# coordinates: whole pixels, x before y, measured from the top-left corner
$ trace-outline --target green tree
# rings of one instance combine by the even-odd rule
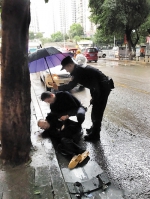
[[[35,39],[35,35],[34,32],[30,31],[29,34],[29,39],[31,40]]]
[[[146,20],[150,12],[150,4],[149,0],[142,0],[144,1],[138,0],[108,0],[89,0],[89,5],[91,9],[91,14],[92,12],[91,18],[94,23],[98,25],[98,28],[102,30],[103,34],[104,34],[108,36],[113,35],[119,35],[123,38],[125,34],[128,42],[128,46],[131,53],[131,48],[132,46],[134,50],[139,39],[139,35],[138,31],[140,27]],[[134,34],[133,32],[134,29]]]
[[[83,27],[79,24],[74,23],[74,25],[73,23],[70,27],[69,34],[71,39],[75,37],[75,36],[79,36],[79,37],[84,34]]]
[[[103,34],[102,30],[101,29],[97,29],[96,33],[94,34],[93,39],[94,44],[98,45],[98,46],[102,44],[109,44],[114,42],[114,36],[112,35],[108,36]]]
[[[43,45],[52,41],[51,40],[50,38],[42,38],[40,39],[42,43],[42,45]]]
[[[51,41],[54,42],[58,42],[63,41],[63,35],[60,31],[58,32],[57,32],[51,35]]]
[[[35,38],[38,39],[44,38],[43,37],[43,33],[39,32],[35,34]]]
[[[141,43],[145,43],[146,39],[147,36],[150,35],[150,16],[149,16],[146,22],[141,25],[139,29],[140,38],[139,41]]]
[[[75,36],[73,39],[76,43],[76,45],[79,40],[80,42],[80,37],[79,36]]]
[[[7,160],[17,163],[23,163],[29,160],[29,154],[31,145],[30,134],[30,104],[31,100],[30,91],[30,80],[28,64],[28,41],[30,17],[30,0],[4,0],[2,4],[2,42],[1,65],[1,123],[0,128],[2,149],[1,158]]]

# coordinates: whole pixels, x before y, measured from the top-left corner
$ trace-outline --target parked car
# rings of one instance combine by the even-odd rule
[[[106,57],[106,53],[104,52],[100,49],[98,51],[98,58],[102,58],[100,57],[105,58]]]
[[[85,48],[81,50],[81,53],[86,57],[88,62],[94,61],[97,62],[98,60],[98,50],[97,49],[92,47],[87,47],[89,48]]]
[[[113,56],[113,51],[111,46],[104,46],[100,48],[98,52],[98,57],[101,58],[102,57],[103,58],[111,56]]]
[[[45,71],[41,71],[40,74],[40,78],[43,83],[44,83],[46,90],[50,91],[52,90],[52,86],[53,82],[54,79],[54,81],[58,86],[69,83],[70,82],[72,77],[71,77],[70,73],[65,70],[61,70],[62,66],[60,65],[57,66],[49,69],[48,69]],[[77,85],[78,89],[82,90],[85,88],[81,85]],[[52,79],[53,77],[53,80],[52,81]],[[51,71],[51,75],[50,74]],[[52,75],[52,77],[51,76]]]
[[[58,86],[69,83],[71,80],[71,75],[67,72],[65,70],[61,70],[62,67],[63,66],[59,65],[58,66],[48,69],[45,71],[41,71],[40,73],[40,77],[43,82],[45,85],[46,90],[47,90],[51,91],[53,82],[54,80]],[[50,71],[51,73],[51,74],[50,76]],[[51,75],[52,75],[52,77],[51,77]],[[53,80],[52,80],[52,79],[53,78]]]

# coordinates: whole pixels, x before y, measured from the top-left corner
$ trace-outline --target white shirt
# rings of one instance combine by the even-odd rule
[[[82,54],[77,54],[75,60],[77,63],[77,64],[81,65],[82,64],[84,66],[88,65],[87,64],[87,58]]]

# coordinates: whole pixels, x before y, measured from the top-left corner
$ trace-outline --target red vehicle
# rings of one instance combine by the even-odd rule
[[[81,51],[83,55],[87,58],[88,62],[94,61],[97,62],[98,60],[98,50],[97,49],[92,47],[87,47],[89,48],[82,49]]]

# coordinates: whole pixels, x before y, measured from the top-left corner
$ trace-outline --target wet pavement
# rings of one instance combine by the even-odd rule
[[[90,152],[90,159],[88,163],[95,161],[105,170],[113,183],[119,188],[124,190],[124,197],[128,199],[146,199],[150,198],[150,188],[149,184],[150,172],[150,157],[149,153],[150,149],[150,136],[149,132],[150,126],[150,115],[149,117],[150,109],[149,105],[150,103],[150,80],[149,76],[150,72],[150,65],[148,64],[142,65],[137,63],[135,64],[128,62],[121,62],[101,60],[98,64],[92,63],[92,65],[98,68],[107,75],[113,78],[115,83],[115,89],[111,92],[105,112],[102,126],[100,142],[94,143],[87,143],[81,140],[81,145],[86,147]],[[78,97],[82,101],[84,105],[88,106],[89,104],[90,95],[88,89],[81,92],[74,92],[74,95]],[[85,135],[85,128],[90,127],[91,123],[90,118],[91,107],[87,111],[85,123],[83,123],[84,133]],[[61,168],[67,167],[67,160],[65,163],[65,158],[58,154],[57,153],[58,161],[61,162]]]
[[[150,136],[149,132],[150,126],[150,106],[150,80],[149,76],[150,72],[150,65],[146,64],[142,65],[138,63],[118,61],[107,61],[103,59],[96,63],[90,63],[94,66],[99,69],[107,75],[113,78],[115,83],[115,89],[111,92],[104,116],[101,134],[101,139],[96,143],[80,141],[80,144],[90,152],[90,159],[85,164],[90,164],[96,161],[107,174],[112,183],[114,183],[115,187],[123,190],[125,199],[150,199],[150,187],[149,183],[150,173],[150,157],[149,153],[150,149]],[[59,154],[52,143],[50,139],[42,139],[40,135],[41,131],[37,126],[37,120],[45,117],[49,110],[49,106],[45,103],[40,101],[40,94],[44,91],[44,87],[40,81],[38,74],[31,76],[32,88],[31,86],[32,98],[31,108],[32,112],[31,125],[31,136],[33,147],[31,153],[31,160],[28,164],[17,167],[14,167],[0,163],[0,199],[32,199],[41,198],[45,199],[60,198],[68,199],[70,196],[63,177],[62,170],[68,167],[69,159]],[[79,98],[85,106],[89,106],[90,94],[87,89],[79,92],[74,89],[73,94]],[[91,123],[90,117],[91,107],[89,107],[86,115],[86,119],[83,125],[84,135],[85,133],[85,128],[90,127]],[[90,196],[92,199],[97,197]],[[99,196],[98,198],[106,198]],[[84,166],[84,164],[79,166]]]

